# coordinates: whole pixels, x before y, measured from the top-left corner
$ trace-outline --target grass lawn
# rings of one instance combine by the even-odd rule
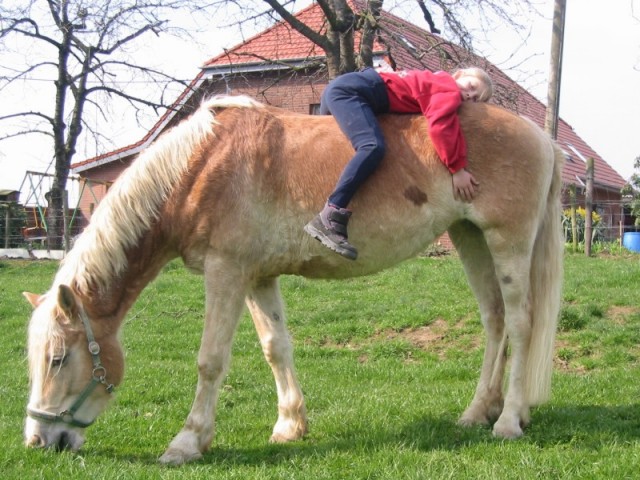
[[[276,389],[248,314],[242,321],[235,341],[232,367],[221,391],[217,419],[217,435],[211,449],[201,461],[179,467],[162,467],[156,462],[187,416],[195,392],[196,358],[202,325],[203,303],[202,278],[187,273],[178,262],[171,262],[142,295],[125,320],[122,337],[127,355],[126,377],[109,409],[88,431],[87,442],[78,454],[25,449],[22,434],[28,386],[25,344],[30,307],[20,296],[22,290],[45,292],[58,266],[54,261],[0,261],[0,323],[4,335],[0,343],[0,430],[1,434],[0,467],[3,479],[89,478],[94,479],[448,479],[609,479],[640,478],[640,254],[566,257],[564,296],[558,336],[552,401],[532,411],[532,422],[519,441],[493,439],[489,428],[461,428],[455,423],[472,396],[480,369],[484,341],[478,313],[457,257],[417,258],[378,275],[343,281],[312,281],[296,277],[282,277],[289,327],[294,340],[297,369],[306,398],[311,431],[303,441],[282,445],[267,444],[276,415]]]

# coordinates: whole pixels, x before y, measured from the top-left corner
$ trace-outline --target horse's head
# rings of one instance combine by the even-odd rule
[[[28,355],[30,374],[30,393],[25,430],[26,446],[77,450],[84,444],[84,431],[107,406],[113,389],[122,379],[124,367],[123,355],[116,331],[90,320],[79,298],[69,287],[62,285],[41,296],[29,293],[24,294],[34,309],[28,332]]]

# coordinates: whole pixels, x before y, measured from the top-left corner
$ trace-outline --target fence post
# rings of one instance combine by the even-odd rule
[[[624,224],[623,220],[620,220],[619,223],[619,234],[618,243],[621,248],[623,244]]]
[[[576,188],[575,184],[569,185],[570,207],[570,213],[572,233],[572,237],[573,253],[577,252],[578,248],[578,233],[576,205]]]
[[[594,159],[590,157],[587,159],[586,178],[585,207],[585,253],[587,257],[591,256],[592,232],[592,222],[593,200],[593,190],[594,168]]]
[[[68,191],[65,189],[63,192],[63,196],[62,200],[63,206],[63,244],[65,252],[67,252],[70,250],[69,239],[68,216]]]
[[[5,210],[5,236],[4,249],[8,249],[10,245],[10,220],[11,222],[10,213],[11,209],[9,205],[7,203],[7,206]]]

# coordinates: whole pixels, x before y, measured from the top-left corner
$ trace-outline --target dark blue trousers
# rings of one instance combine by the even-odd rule
[[[369,68],[362,71],[343,74],[330,82],[322,94],[320,109],[321,114],[332,114],[343,132],[347,136],[355,150],[354,155],[343,171],[333,192],[329,197],[328,202],[340,208],[346,208],[357,190],[376,169],[385,154],[385,144],[382,132],[375,114],[386,113],[390,107],[385,84],[380,76],[374,69]]]

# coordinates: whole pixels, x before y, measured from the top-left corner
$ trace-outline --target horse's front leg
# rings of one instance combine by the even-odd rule
[[[294,368],[292,347],[288,332],[286,328],[285,315],[277,278],[267,278],[259,281],[250,291],[246,299],[246,303],[250,311],[259,336],[264,355],[272,370],[275,378],[278,397],[278,419],[274,427],[271,442],[286,442],[302,438],[307,430],[307,423],[306,412],[303,395],[298,382]]]
[[[215,434],[215,411],[219,389],[228,369],[231,353],[232,340],[243,308],[243,302],[246,292],[241,276],[232,265],[217,259],[213,260],[207,259],[205,265],[206,307],[204,330],[198,357],[198,380],[195,398],[190,412],[183,428],[173,440],[160,459],[162,463],[176,465],[198,459],[208,450]]]

